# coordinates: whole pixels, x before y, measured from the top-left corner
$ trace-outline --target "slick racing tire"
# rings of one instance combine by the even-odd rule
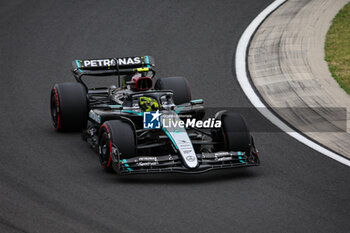
[[[54,127],[58,131],[80,131],[85,128],[87,123],[88,117],[88,106],[86,89],[82,84],[78,83],[62,83],[58,84],[55,84],[51,92],[51,115]]]
[[[136,156],[136,135],[134,127],[131,123],[121,120],[112,120],[104,122],[100,128],[99,135],[99,157],[102,168],[108,172],[116,171],[118,174],[120,170],[120,159],[126,159],[131,158]]]
[[[222,123],[221,130],[217,131],[215,137],[219,140],[224,142],[224,149],[230,151],[239,151],[244,152],[248,155],[250,154],[251,140],[251,136],[244,119],[242,115],[236,113],[230,112],[225,112],[221,111],[223,112],[219,112],[219,116],[218,119],[220,119]]]
[[[155,89],[158,90],[172,90],[173,92],[173,99],[175,104],[178,105],[190,102],[192,98],[191,91],[189,84],[186,78],[182,77],[168,77],[166,78],[161,78],[156,81],[155,85]]]

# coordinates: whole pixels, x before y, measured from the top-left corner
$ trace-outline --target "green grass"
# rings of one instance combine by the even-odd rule
[[[344,8],[340,10],[334,19],[333,18],[332,24],[328,32],[326,37],[325,48],[325,58],[328,63],[329,69],[332,75],[343,89],[350,95],[350,3],[348,3]]]

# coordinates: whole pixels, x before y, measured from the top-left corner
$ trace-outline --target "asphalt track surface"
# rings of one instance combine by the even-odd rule
[[[51,125],[49,111],[49,95],[51,86],[57,82],[74,81],[70,71],[71,60],[79,58],[109,57],[135,55],[154,55],[159,76],[185,75],[190,81],[194,97],[205,98],[207,106],[238,107],[252,107],[237,83],[233,69],[235,48],[240,36],[247,26],[271,1],[158,1],[86,1],[67,3],[55,1],[20,1],[0,4],[0,70],[1,138],[0,187],[0,232],[297,232],[349,232],[350,172],[349,168],[318,153],[280,132],[256,112],[247,118],[251,128],[258,123],[275,132],[254,132],[262,163],[261,167],[212,172],[199,175],[182,175],[176,174],[121,177],[104,173],[100,167],[97,156],[80,137],[78,133],[64,134],[56,133]]]

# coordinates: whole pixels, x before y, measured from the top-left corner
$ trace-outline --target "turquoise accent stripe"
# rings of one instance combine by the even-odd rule
[[[127,163],[126,159],[123,159],[122,161],[126,167],[130,167],[129,166]]]
[[[178,150],[178,148],[175,142],[168,131],[166,131],[168,130],[163,127],[162,129],[172,142],[176,149]]]
[[[108,105],[108,106],[113,108],[114,107],[121,107],[123,105]]]
[[[177,107],[175,112],[178,113],[183,109],[186,107],[184,106],[179,106]]]
[[[75,61],[77,65],[79,73],[80,72],[82,72],[80,68],[80,64],[78,60],[75,60]]]
[[[144,113],[137,112],[130,110],[122,110],[122,112],[130,113],[135,114],[139,116],[142,116],[143,114]]]
[[[196,100],[192,100],[192,102],[200,102],[204,100],[202,99],[198,99]]]
[[[145,56],[146,63],[148,68],[152,67],[149,65],[149,57],[147,56]]]
[[[126,170],[132,171],[134,170],[130,168],[126,160],[127,159],[123,159],[122,161],[124,164],[123,165],[128,169]]]
[[[241,159],[244,159],[240,156],[238,156],[238,158],[241,163],[246,163]],[[238,155],[241,155],[243,153],[239,152],[238,151]]]

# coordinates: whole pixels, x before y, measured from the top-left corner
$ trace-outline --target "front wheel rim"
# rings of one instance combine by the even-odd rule
[[[57,96],[55,92],[53,92],[51,96],[51,115],[53,124],[56,129],[57,129],[58,123],[58,116],[59,118],[58,109]]]
[[[101,140],[99,147],[100,156],[100,161],[103,168],[105,168],[107,167],[110,156],[109,145],[110,143],[108,139],[107,140],[107,135],[104,133]]]

